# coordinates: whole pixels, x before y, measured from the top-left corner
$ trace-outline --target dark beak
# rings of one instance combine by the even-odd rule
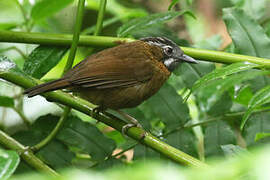
[[[190,63],[198,64],[198,61],[197,61],[191,57],[184,54],[179,58],[179,60]]]

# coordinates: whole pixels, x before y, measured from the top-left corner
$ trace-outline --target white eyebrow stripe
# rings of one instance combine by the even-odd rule
[[[148,42],[151,46],[151,44],[154,45],[159,46],[159,48],[162,44],[157,42],[151,41],[147,41],[147,44]]]
[[[163,38],[159,37],[157,37],[157,39],[163,42],[165,42],[165,40]]]

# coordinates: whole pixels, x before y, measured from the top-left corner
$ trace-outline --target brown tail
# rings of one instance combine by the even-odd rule
[[[24,93],[29,95],[28,96],[28,97],[32,97],[36,95],[50,91],[51,91],[64,88],[68,87],[71,84],[65,79],[59,79],[57,80],[56,80],[46,83],[41,84],[31,88],[27,89],[26,89]]]

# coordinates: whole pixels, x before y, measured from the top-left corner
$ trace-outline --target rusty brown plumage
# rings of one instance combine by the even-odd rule
[[[128,108],[136,106],[157,92],[170,75],[170,72],[161,61],[164,55],[160,47],[151,45],[143,41],[138,40],[133,42],[119,45],[102,51],[89,57],[81,62],[69,71],[63,78],[36,86],[25,91],[28,95],[30,97],[46,92],[59,89],[67,88],[71,90],[92,103],[106,108],[117,109]]]

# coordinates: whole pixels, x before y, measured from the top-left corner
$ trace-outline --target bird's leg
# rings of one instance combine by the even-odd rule
[[[137,127],[143,128],[142,127],[137,120],[128,114],[120,110],[116,110],[120,115],[130,122]]]
[[[142,128],[142,126],[136,119],[124,112],[120,110],[116,110],[118,113],[128,121],[129,121],[128,124],[124,125],[122,129],[122,133],[125,137],[126,135],[126,133],[129,128],[133,127],[137,127]],[[140,139],[143,139],[145,137],[145,133],[144,133]]]

